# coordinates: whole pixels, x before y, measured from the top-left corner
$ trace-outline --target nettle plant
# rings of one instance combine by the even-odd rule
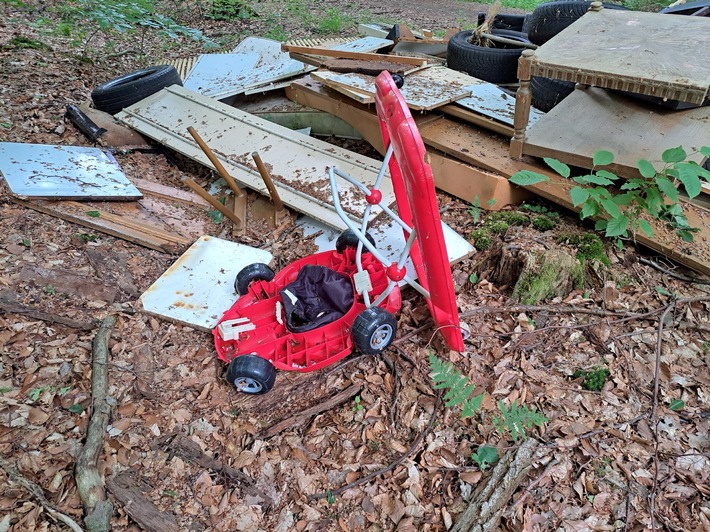
[[[679,185],[683,187],[688,198],[692,199],[700,194],[702,182],[710,180],[710,171],[688,159],[688,155],[682,147],[666,149],[662,154],[662,166],[659,170],[650,162],[644,159],[639,160],[637,164],[641,177],[623,180],[613,173],[600,167],[609,166],[614,160],[614,154],[605,150],[597,151],[593,156],[593,167],[589,173],[571,178],[578,186],[573,187],[569,192],[573,205],[580,208],[581,219],[597,218],[595,229],[604,232],[607,237],[621,239],[635,236],[639,230],[649,237],[653,237],[653,230],[646,217],[666,222],[684,241],[693,242],[693,233],[699,230],[690,226],[680,201]],[[550,180],[546,176],[532,171],[524,170],[511,175],[510,181],[523,187]],[[565,164],[553,158],[544,158],[545,163],[564,178],[570,178],[572,170]],[[710,158],[710,147],[704,146],[698,150],[705,156]]]

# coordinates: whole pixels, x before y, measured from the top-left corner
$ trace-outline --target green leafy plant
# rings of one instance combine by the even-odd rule
[[[0,394],[3,394],[8,393],[13,391],[13,388],[11,387],[0,387]]]
[[[57,10],[62,18],[61,33],[76,35],[83,43],[82,53],[86,56],[92,41],[100,32],[108,37],[107,42],[113,43],[112,34],[138,33],[139,37],[132,42],[140,46],[139,53],[144,56],[142,44],[148,31],[156,32],[163,36],[174,40],[184,37],[197,41],[199,40],[209,46],[214,44],[198,30],[181,25],[157,10],[155,0],[122,0],[107,2],[96,0],[78,0],[74,2],[63,2],[58,4]],[[53,22],[45,21],[49,25],[54,26]]]
[[[80,414],[84,412],[84,408],[81,404],[77,403],[72,405],[68,408],[69,412],[76,414]]]
[[[679,411],[683,409],[685,405],[684,401],[679,399],[676,399],[671,401],[669,405],[669,409],[673,411]]]
[[[683,187],[687,196],[692,199],[700,193],[702,182],[710,180],[710,172],[693,161],[687,161],[688,155],[681,146],[665,150],[661,157],[663,165],[659,170],[650,162],[644,159],[638,160],[638,169],[641,177],[625,180],[619,184],[619,176],[602,168],[613,163],[615,155],[605,150],[597,151],[593,156],[593,167],[589,174],[571,177],[571,168],[555,159],[545,158],[545,162],[556,172],[564,178],[571,178],[577,185],[569,191],[573,205],[580,208],[580,218],[597,218],[595,229],[604,232],[606,237],[623,238],[636,235],[639,230],[652,238],[653,230],[646,217],[663,221],[685,241],[691,242],[697,229],[690,226],[680,201],[679,187]],[[513,183],[522,186],[528,186],[550,180],[546,176],[527,170],[514,173],[509,180]],[[710,147],[704,146],[699,150],[705,157],[710,157]]]
[[[46,387],[37,387],[39,388],[34,388],[29,391],[28,393],[28,397],[29,397],[31,401],[37,401],[42,394],[46,389]]]
[[[93,210],[95,211],[88,211],[87,210],[86,215],[93,218],[98,218],[100,217],[100,213],[101,212]]]
[[[44,289],[44,292],[50,295],[54,295],[56,294],[56,290],[52,284],[47,284]]]
[[[234,20],[238,19],[245,20],[258,16],[258,15],[249,3],[244,0],[212,0],[211,8],[206,15],[209,18],[216,20]]]
[[[429,361],[431,369],[430,375],[433,382],[433,389],[449,389],[443,398],[445,406],[450,408],[456,406],[462,406],[461,418],[466,418],[475,415],[480,409],[485,394],[470,397],[476,387],[473,383],[469,383],[467,378],[449,362],[441,360],[432,353],[429,353]]]
[[[604,367],[599,367],[590,371],[580,370],[575,371],[573,375],[575,379],[579,378],[583,379],[582,385],[584,389],[591,391],[601,391],[607,379],[610,375],[609,369]]]
[[[498,406],[501,415],[494,417],[493,422],[494,427],[501,433],[508,431],[516,442],[521,438],[526,437],[526,431],[535,426],[541,427],[548,419],[540,412],[538,412],[534,406],[530,408],[525,405],[518,405],[515,400],[508,408],[503,401],[499,399]]]
[[[429,352],[430,375],[434,389],[448,389],[443,398],[445,406],[451,408],[457,406],[461,406],[461,419],[471,417],[480,412],[481,407],[485,394],[472,395],[476,387],[450,362],[441,360],[437,356]],[[519,405],[515,402],[508,408],[502,400],[497,403],[501,415],[493,417],[493,427],[502,435],[509,432],[515,441],[525,436],[527,430],[535,426],[541,426],[549,420],[534,407],[530,408],[525,405]],[[496,447],[482,446],[472,454],[472,460],[482,469],[497,461],[498,457]]]
[[[24,247],[29,248],[31,247],[31,240],[29,239],[23,239],[21,242]]]
[[[495,447],[487,446],[480,446],[477,451],[473,452],[471,456],[473,460],[479,467],[483,472],[487,467],[488,465],[493,464],[497,462],[499,458],[497,449]]]
[[[343,15],[337,8],[331,8],[326,11],[324,18],[319,21],[316,27],[316,32],[322,34],[334,34],[342,32],[345,25],[351,22],[351,18]]]
[[[360,395],[356,395],[354,399],[355,404],[354,404],[353,408],[353,412],[357,413],[362,412],[364,411],[364,407],[361,403],[361,399]]]

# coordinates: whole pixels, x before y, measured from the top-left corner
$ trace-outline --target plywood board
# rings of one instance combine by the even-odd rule
[[[688,159],[702,165],[705,157],[696,151],[702,146],[710,146],[710,106],[683,110],[671,110],[598,88],[591,87],[583,90],[576,90],[551,110],[548,114],[527,130],[523,153],[541,157],[552,157],[569,164],[591,169],[594,152],[604,149],[615,154],[614,164],[604,167],[623,177],[641,177],[636,164],[639,159],[645,159],[661,167],[660,158],[663,150],[682,145],[688,154]]]
[[[710,86],[710,62],[706,59],[710,47],[710,18],[678,16],[637,11],[603,9],[597,12],[590,11],[536,50],[533,57],[532,74],[602,87],[622,90],[699,104],[707,99]]]
[[[290,130],[193,92],[177,85],[165,89],[124,110],[116,118],[146,135],[207,166],[212,165],[187,131],[187,126],[193,126],[232,176],[247,186],[267,195],[267,190],[250,155],[257,150],[269,169],[284,203],[297,211],[306,213],[334,228],[342,229],[346,227],[333,208],[328,176],[328,167],[333,166],[357,178],[368,186],[374,185],[381,163],[316,139],[299,135]],[[342,184],[341,205],[355,219],[359,219],[367,204],[363,195],[353,187]],[[387,176],[381,186],[384,203],[394,202],[391,182]]]
[[[239,298],[234,289],[234,282],[239,271],[247,265],[258,262],[269,264],[273,257],[268,251],[209,236],[202,236],[139,297],[145,312],[202,330],[211,331],[221,316]]]
[[[142,197],[141,193],[126,177],[118,164],[110,154],[96,148],[69,146],[0,142],[0,170],[12,194],[23,198],[42,199],[85,199],[125,201]]]
[[[260,53],[233,53],[229,54],[206,54],[200,55],[189,73],[183,81],[183,86],[189,89],[204,95],[219,98],[231,96],[240,92],[248,83],[253,83],[261,72],[255,72],[254,68],[261,58]],[[294,70],[302,72],[304,68],[300,62],[300,66]],[[298,61],[292,63],[298,66]]]
[[[430,110],[471,95],[471,90],[467,86],[475,83],[475,79],[444,67],[434,66],[406,76],[404,85],[401,91],[409,107],[416,110]],[[374,96],[375,92],[374,77],[360,74],[341,74],[324,71],[312,72],[312,77],[334,88],[343,88]]]

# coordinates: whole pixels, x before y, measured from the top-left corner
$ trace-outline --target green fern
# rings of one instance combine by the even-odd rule
[[[443,397],[445,406],[450,408],[455,406],[462,405],[462,418],[471,417],[479,411],[485,394],[480,394],[471,398],[475,385],[468,380],[452,363],[443,361],[437,358],[433,353],[429,353],[429,359],[431,370],[430,375],[432,379],[434,389],[450,389]]]
[[[499,400],[498,405],[501,415],[497,416],[493,419],[493,424],[497,431],[501,434],[508,430],[516,443],[519,437],[526,437],[526,430],[536,426],[540,427],[549,420],[542,413],[537,411],[535,407],[530,408],[525,405],[518,405],[515,400],[508,409],[503,401]]]

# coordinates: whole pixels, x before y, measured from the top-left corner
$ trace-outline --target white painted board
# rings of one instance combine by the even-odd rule
[[[264,195],[269,194],[250,154],[257,150],[269,170],[283,202],[297,211],[307,214],[337,229],[346,229],[345,225],[334,210],[328,175],[328,167],[335,166],[371,187],[377,178],[381,162],[338,147],[320,140],[299,135],[291,130],[175,85],[165,89],[124,110],[116,116],[122,122],[165,145],[207,166],[213,166],[187,131],[187,126],[193,126],[233,178]],[[364,194],[349,184],[341,182],[341,204],[354,220],[360,220],[367,204]],[[391,181],[387,174],[380,187],[385,205],[391,205],[395,200]]]
[[[515,97],[510,95],[494,84],[486,83],[482,83],[465,87],[471,91],[471,96],[457,100],[455,104],[468,109],[482,115],[492,118],[508,125],[513,126],[513,121],[515,109]],[[531,107],[529,121],[530,125],[536,122],[544,113],[536,109]]]
[[[209,236],[204,236],[199,239],[139,297],[144,310],[148,313],[199,329],[211,331],[224,312],[239,298],[234,289],[234,282],[239,271],[247,265],[257,262],[268,264],[274,256],[268,251]]]

